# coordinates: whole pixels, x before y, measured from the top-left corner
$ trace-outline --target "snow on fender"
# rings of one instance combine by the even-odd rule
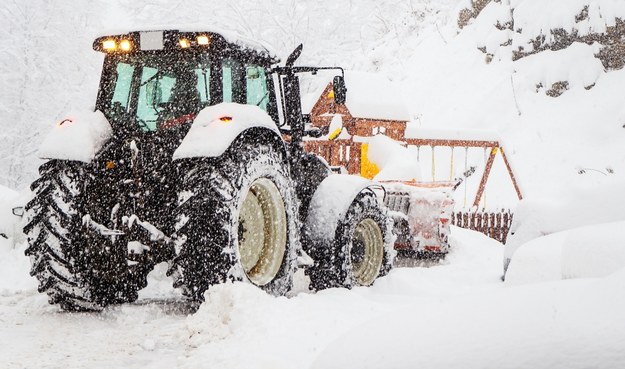
[[[96,154],[112,135],[112,129],[107,119],[101,111],[77,111],[70,114],[56,124],[45,138],[39,149],[39,158],[46,159],[74,160],[87,163],[93,160]]]
[[[319,186],[315,192],[311,201],[307,217],[305,222],[304,231],[310,239],[317,239],[330,240],[334,239],[336,228],[339,222],[345,215],[355,197],[365,188],[372,184],[371,181],[359,176],[335,174],[327,177]]]
[[[195,119],[189,131],[173,155],[173,159],[179,159],[197,157],[217,157],[223,154],[237,137],[244,131],[250,128],[259,127],[270,129],[278,135],[280,134],[272,118],[264,111],[257,106],[234,103],[221,103],[216,105],[204,108]]]

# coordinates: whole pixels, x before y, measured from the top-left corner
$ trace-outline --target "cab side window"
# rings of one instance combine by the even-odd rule
[[[245,103],[244,78],[244,69],[242,63],[231,58],[225,58],[222,63],[223,97],[223,102],[228,102]]]
[[[128,108],[130,97],[130,90],[134,73],[135,67],[129,64],[120,62],[116,68],[116,81],[115,88],[113,96],[111,103],[119,103],[124,109]]]
[[[262,67],[254,65],[246,65],[246,103],[252,105],[258,106],[266,112],[269,100],[269,92],[267,84],[267,75],[265,69]]]

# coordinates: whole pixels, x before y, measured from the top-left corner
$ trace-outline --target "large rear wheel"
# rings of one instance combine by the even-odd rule
[[[240,138],[220,158],[199,158],[185,159],[178,163],[182,176],[182,188],[180,192],[176,226],[177,254],[170,269],[176,287],[182,288],[184,294],[196,301],[203,301],[203,294],[212,285],[222,283],[228,280],[249,282],[274,295],[283,295],[291,289],[299,242],[299,226],[294,189],[288,170],[285,154],[279,149],[277,140]]]
[[[24,228],[28,244],[25,254],[31,258],[31,274],[39,280],[39,291],[48,294],[50,303],[60,305],[62,309],[72,311],[100,310],[110,304],[134,301],[137,297],[137,291],[145,286],[147,272],[140,265],[129,267],[127,257],[127,247],[122,245],[124,238],[103,226],[92,222],[89,209],[98,205],[97,199],[90,199],[85,192],[86,184],[90,176],[87,168],[88,164],[73,161],[51,160],[40,167],[41,177],[30,186],[36,196],[26,205],[27,224]]]

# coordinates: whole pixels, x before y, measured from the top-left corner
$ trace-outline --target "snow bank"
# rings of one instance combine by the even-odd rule
[[[211,287],[205,294],[205,302],[200,308],[197,313],[189,317],[186,322],[191,345],[197,347],[201,345],[222,340],[238,333],[248,325],[253,324],[256,319],[265,314],[268,306],[274,303],[274,298],[252,284],[239,282],[228,283]]]
[[[408,149],[392,139],[384,135],[376,135],[369,140],[368,145],[367,157],[373,163],[377,165],[380,171],[373,179],[377,181],[388,180],[411,181],[421,179],[421,170],[419,164],[419,159],[416,153]]]
[[[1,233],[9,237],[13,236],[16,224],[19,218],[14,215],[12,209],[15,207],[24,204],[19,204],[19,193],[0,184],[0,233]]]
[[[625,221],[582,227],[567,231],[556,233],[533,240],[521,246],[514,255],[506,273],[506,283],[513,285],[563,279],[598,277],[603,277],[611,274],[625,267]]]
[[[89,163],[106,142],[112,136],[112,128],[102,112],[98,111],[77,111],[68,115],[54,126],[39,148],[39,158],[50,159],[75,160]]]
[[[622,194],[624,183],[616,182],[617,183],[598,185],[590,189],[571,188],[556,195],[552,194],[546,197],[539,196],[521,201],[517,207],[511,228],[511,234],[506,245],[504,259],[510,259],[521,245],[541,236],[587,225],[611,222],[625,219],[625,198]]]
[[[236,137],[248,128],[261,127],[267,128],[279,134],[276,124],[269,115],[257,106],[232,103],[222,103],[202,109],[195,119],[189,131],[178,148],[174,153],[173,158],[178,159],[196,157],[217,157],[224,153]]]
[[[184,339],[187,354],[180,357],[178,365],[185,368],[199,368],[213,367],[237,369],[291,369],[295,367],[307,367],[323,347],[346,331],[387,309],[383,303],[368,293],[366,288],[356,288],[362,292],[346,293],[346,289],[330,289],[314,295],[301,294],[289,299],[282,297],[271,297],[253,285],[237,282],[214,286],[205,293],[206,301],[194,315],[187,318],[181,335]]]
[[[530,288],[508,288],[470,296],[461,295],[406,307],[374,319],[342,336],[327,347],[311,367],[315,369],[378,368],[397,369],[422,367],[434,369],[439,368],[494,368],[579,369],[595,367],[602,368],[619,368],[625,366],[625,353],[622,349],[625,335],[625,326],[617,323],[625,320],[625,269],[607,278],[596,280],[578,280],[537,285]]]
[[[24,255],[25,245],[21,245],[17,247],[13,248],[12,241],[4,238],[0,238],[0,297],[14,295],[26,291],[36,290],[37,286],[37,280],[29,275],[30,269],[30,260]]]

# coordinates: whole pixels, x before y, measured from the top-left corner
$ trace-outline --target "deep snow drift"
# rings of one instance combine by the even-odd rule
[[[253,286],[241,283],[216,286],[206,293],[206,302],[192,316],[164,276],[165,264],[151,274],[149,286],[136,303],[107,308],[104,312],[72,314],[59,312],[57,307],[47,304],[45,295],[37,294],[34,279],[26,278],[28,266],[20,250],[8,251],[4,246],[0,259],[1,282],[0,293],[0,344],[6,348],[0,358],[2,368],[43,367],[76,368],[80,367],[221,368],[402,368],[420,366],[431,368],[618,368],[625,365],[625,326],[619,323],[625,320],[625,274],[621,271],[604,278],[514,286],[500,283],[501,245],[476,232],[453,228],[452,233],[452,252],[443,264],[428,267],[396,268],[369,288],[332,289],[312,294],[305,287],[307,282],[303,276],[297,281],[299,292],[290,297],[273,298]]]

